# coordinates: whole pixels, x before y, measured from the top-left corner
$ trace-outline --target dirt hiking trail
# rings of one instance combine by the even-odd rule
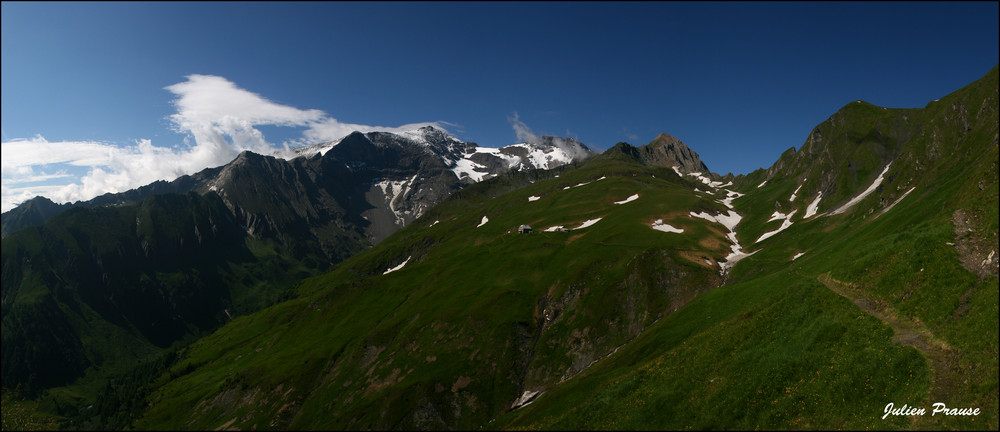
[[[850,300],[863,310],[891,327],[894,333],[892,340],[895,344],[913,346],[927,359],[931,370],[931,388],[927,399],[913,406],[927,407],[936,402],[945,402],[949,400],[961,375],[958,369],[958,356],[955,350],[942,341],[934,337],[933,333],[918,321],[914,322],[906,318],[900,318],[893,309],[882,302],[874,301],[863,296],[864,292],[858,286],[833,279],[828,272],[821,275],[816,278],[832,291]],[[932,416],[915,416],[911,428],[920,429],[939,424]]]

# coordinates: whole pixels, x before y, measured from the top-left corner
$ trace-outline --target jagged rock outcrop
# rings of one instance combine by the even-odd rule
[[[708,168],[700,159],[699,155],[677,138],[667,133],[661,133],[652,141],[644,146],[640,147],[641,155],[644,161],[651,165],[657,166],[672,167],[676,166],[683,172],[701,172],[705,173],[710,172]]]

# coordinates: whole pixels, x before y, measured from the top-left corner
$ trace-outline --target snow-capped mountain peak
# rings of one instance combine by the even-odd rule
[[[461,182],[477,182],[496,175],[509,169],[549,169],[588,158],[594,154],[589,148],[575,139],[546,136],[539,137],[537,142],[523,142],[497,148],[479,146],[475,143],[467,143],[451,135],[446,130],[430,125],[411,130],[391,132],[387,131],[355,132],[341,139],[280,152],[276,156],[289,160],[300,157],[324,156],[329,151],[354,135],[361,135],[376,146],[391,145],[421,148],[430,155],[438,157],[455,175]]]
[[[523,142],[497,148],[480,146],[472,142],[465,142],[453,136],[442,128],[429,125],[409,130],[357,131],[337,140],[280,152],[274,155],[294,163],[300,158],[323,165],[335,165],[346,169],[355,180],[357,191],[368,204],[360,216],[368,221],[367,233],[375,243],[415,219],[432,206],[463,186],[493,177],[509,170],[549,169],[587,158],[595,154],[575,139],[546,136],[533,138],[531,142]]]

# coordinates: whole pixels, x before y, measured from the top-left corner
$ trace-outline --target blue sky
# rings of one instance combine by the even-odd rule
[[[771,2],[616,2],[268,3],[264,2],[94,3],[2,2],[2,94],[3,210],[39,193],[60,202],[88,198],[225,163],[240,149],[263,150],[327,139],[346,130],[438,122],[458,138],[494,148],[518,142],[513,117],[537,134],[575,137],[599,152],[622,140],[640,146],[665,131],[688,143],[715,173],[746,173],[772,164],[784,149],[801,146],[811,129],[847,103],[860,99],[887,107],[921,107],[983,76],[998,63],[998,2]]]

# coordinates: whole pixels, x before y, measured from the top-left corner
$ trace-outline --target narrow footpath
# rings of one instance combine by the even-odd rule
[[[923,325],[898,316],[892,308],[883,303],[863,297],[863,291],[853,284],[842,282],[832,278],[829,273],[821,274],[817,279],[832,291],[850,300],[863,310],[891,327],[894,332],[892,340],[895,344],[913,346],[928,360],[931,371],[932,382],[928,398],[913,406],[930,407],[932,403],[949,401],[960,375],[958,368],[958,356],[956,351],[938,339]],[[916,416],[911,428],[920,429],[937,424],[932,416]]]

